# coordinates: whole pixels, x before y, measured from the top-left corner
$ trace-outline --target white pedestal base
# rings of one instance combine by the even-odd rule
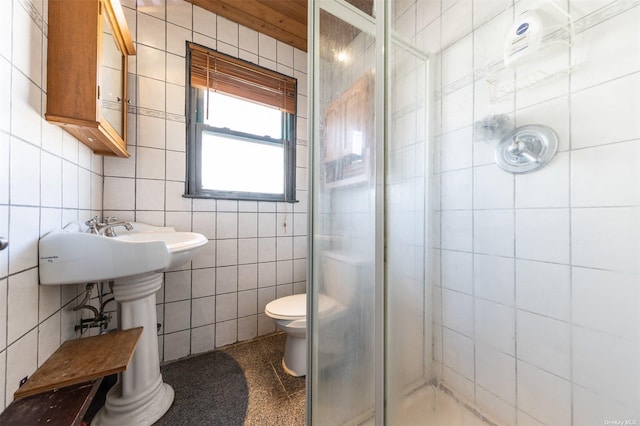
[[[119,321],[121,330],[142,326],[143,331],[128,368],[119,375],[117,384],[108,392],[105,405],[97,414],[91,422],[91,426],[112,425],[151,425],[164,415],[174,400],[174,390],[162,381],[159,365],[158,345],[156,325],[157,321],[155,301],[155,293],[162,285],[162,273],[154,273],[138,277],[115,281],[113,288],[114,298],[119,304]]]
[[[293,376],[306,376],[306,353],[307,355],[306,335],[301,337],[291,334],[287,334],[286,338],[284,354],[282,362],[283,368],[287,373]]]

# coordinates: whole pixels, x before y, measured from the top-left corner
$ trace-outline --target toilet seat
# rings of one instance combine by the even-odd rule
[[[284,320],[306,320],[306,294],[297,294],[284,297],[274,300],[266,305],[265,309],[265,313],[272,318]],[[320,294],[318,302],[318,311],[319,315],[327,315],[337,310],[338,306],[337,302],[333,298]]]
[[[306,294],[298,294],[284,297],[272,301],[267,304],[265,308],[265,313],[269,316],[275,319],[292,320],[306,318]]]

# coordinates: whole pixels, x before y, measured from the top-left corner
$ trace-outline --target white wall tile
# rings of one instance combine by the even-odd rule
[[[223,17],[219,16],[217,18],[217,37],[218,41],[237,47],[238,46],[239,32],[239,26],[238,24]]]
[[[473,150],[472,127],[466,127],[443,135],[441,140],[442,152],[442,160],[441,166],[443,171],[447,171],[471,167],[473,160]]]
[[[167,181],[165,185],[165,191],[166,203],[165,207],[166,211],[182,211],[187,212],[191,210],[192,199],[183,197],[184,191],[184,182],[175,182]]]
[[[280,261],[281,260],[287,260],[293,258],[293,239],[290,237],[278,237],[276,240],[276,260]]]
[[[449,212],[442,212],[441,217],[441,236],[442,240],[441,245],[443,249],[446,249],[471,252],[473,248],[473,217],[471,212],[457,211],[451,211]]]
[[[539,314],[566,321],[570,320],[571,280],[570,266],[556,264],[521,260],[516,260],[516,289],[517,307]]]
[[[238,234],[238,225],[237,223],[238,217],[237,213],[229,213],[219,212],[216,219],[216,223],[217,239],[224,239],[237,238]]]
[[[473,294],[473,255],[469,253],[444,250],[441,253],[441,260],[442,286],[446,288],[468,294]]]
[[[238,316],[243,317],[257,314],[257,289],[252,289],[254,290],[240,291],[238,294]]]
[[[473,340],[446,328],[442,330],[442,359],[444,364],[449,368],[455,371],[464,377],[470,380],[474,380],[474,353]]]
[[[159,111],[165,111],[165,83],[161,81],[152,79],[145,77],[138,77],[137,82],[137,87],[138,91],[137,95],[138,101],[138,105],[141,107]]]
[[[515,313],[514,308],[492,302],[476,299],[474,302],[474,334],[475,340],[496,349],[511,355],[515,355]]]
[[[573,379],[574,383],[601,394],[607,395],[608,398],[626,405],[635,406],[640,398],[640,381],[628,379],[640,376],[640,346],[637,342],[632,342],[612,336],[580,327],[573,326],[573,359]]]
[[[138,179],[136,181],[136,196],[135,201],[137,210],[157,210],[159,211],[164,210],[165,202],[165,182],[160,180]]]
[[[461,396],[464,400],[471,401],[474,399],[474,387],[473,382],[465,378],[453,370],[445,366],[443,368],[443,379],[451,388],[456,394]]]
[[[13,36],[4,40],[11,40],[12,44],[12,54],[11,58],[14,66],[38,86],[42,87],[42,61],[43,37],[42,32],[26,10],[21,4],[17,7],[13,8],[13,28],[17,31]]]
[[[180,26],[190,29],[192,24],[192,14],[193,6],[189,3],[177,0],[166,0],[166,13],[167,21]]]
[[[253,238],[251,239],[238,239],[238,264],[255,264],[258,260],[258,239]]]
[[[640,271],[640,225],[637,220],[640,214],[640,208],[586,208],[584,209],[573,209],[571,218],[572,228],[571,236],[573,265],[636,273]]]
[[[518,362],[518,407],[526,413],[546,424],[571,424],[571,386],[569,382],[563,379],[538,369],[523,362]]]
[[[238,289],[239,291],[257,288],[258,266],[259,265],[255,264],[239,265],[238,268]]]
[[[191,292],[193,298],[200,297],[211,296],[215,294],[216,290],[216,276],[215,269],[211,268],[207,268],[203,269],[193,269],[192,274]]]
[[[281,284],[288,284],[292,283],[293,279],[293,262],[290,260],[286,260],[284,261],[280,261],[276,262],[276,284],[280,285]]]
[[[473,196],[474,208],[479,209],[502,209],[513,208],[514,202],[514,179],[512,174],[505,172],[495,165],[479,167],[474,169],[474,191]]]
[[[472,192],[473,188],[472,184],[473,180],[472,169],[466,169],[462,170],[448,172],[441,174],[441,210],[467,210],[472,208]]]
[[[141,13],[137,13],[137,40],[138,44],[146,45],[158,49],[165,50],[165,24],[163,20]]]
[[[221,347],[225,345],[233,343],[237,341],[237,320],[225,321],[227,322],[216,323],[216,348]]]
[[[165,302],[171,302],[189,299],[191,296],[191,271],[180,271],[176,272],[169,272],[165,273],[164,285],[165,289]]]
[[[516,362],[514,358],[508,355],[484,345],[476,345],[476,384],[492,393],[508,403],[515,406],[516,400]]]
[[[458,1],[449,9],[443,12],[442,17],[442,46],[447,46],[459,39],[464,35],[471,31],[472,27],[472,3],[463,1]]]
[[[164,322],[163,327],[165,333],[172,333],[178,331],[190,329],[190,324],[191,300],[168,303],[164,304]],[[165,339],[165,345],[167,343]]]
[[[5,4],[5,11],[0,18],[0,28],[2,28],[1,36],[3,40],[11,40],[12,36],[12,20],[13,12],[12,14],[13,5],[12,1]],[[12,43],[3,43],[2,47],[0,47],[0,54],[9,60],[12,56],[11,52],[12,50]],[[4,404],[4,398],[1,398],[0,404]]]
[[[514,256],[514,214],[513,210],[486,210],[484,211],[474,211],[474,217],[473,244],[474,252],[484,254],[503,256]]]
[[[640,188],[638,184],[640,180],[640,141],[634,141],[572,151],[571,162],[571,199],[573,207],[588,207],[640,205]]]
[[[511,425],[516,424],[516,409],[511,405],[479,386],[476,386],[475,393],[477,407],[486,412],[491,413],[492,418],[501,423],[499,424]]]
[[[634,419],[638,417],[640,408],[631,406],[626,406],[620,403],[608,399],[596,391],[596,392],[574,385],[573,390],[574,422],[576,425],[599,424],[604,424],[606,420],[615,419]]]
[[[443,289],[442,299],[443,313],[443,325],[466,336],[473,337],[473,299],[471,296],[449,290]]]
[[[238,213],[238,238],[252,238],[257,237],[258,233],[257,231],[258,215],[255,213]]]
[[[473,71],[473,37],[469,34],[442,52],[443,85],[448,85],[472,73]]]
[[[11,138],[10,173],[10,195],[12,204],[21,205],[28,205],[35,206],[40,205],[40,153],[38,148],[16,138]]]
[[[191,329],[191,353],[194,354],[211,351],[215,348],[215,324],[204,326]]]
[[[20,381],[25,377],[30,375],[37,369],[37,351],[33,349],[37,347],[37,331],[35,329],[7,348],[6,355],[7,365],[11,367],[6,369],[6,392],[5,396],[7,405],[12,401],[14,392],[18,389]]]
[[[518,358],[530,364],[553,374],[569,380],[571,376],[571,327],[568,323],[519,310],[517,314],[517,336]]]
[[[37,251],[38,253],[39,225],[39,208],[35,207],[15,207],[11,206],[9,210],[10,217],[8,238],[10,242],[9,273],[13,274],[38,265]]]
[[[10,156],[9,154],[10,148],[10,138],[8,134],[0,133],[0,204],[9,204],[10,184]]]
[[[227,293],[236,292],[238,288],[237,280],[238,274],[238,266],[227,266],[225,267],[218,267],[216,270],[216,294],[223,294]]]
[[[627,274],[601,270],[574,267],[572,271],[572,320],[575,324],[618,336],[631,341],[640,341],[640,311],[636,309],[640,296],[640,289],[637,275]]]
[[[165,137],[166,137],[164,121],[158,118],[140,115],[137,118],[137,145],[155,148],[165,148]],[[122,161],[132,161],[130,159]]]
[[[533,210],[516,210],[516,257],[524,259],[536,260],[560,263],[569,263],[570,257],[570,216],[568,209],[537,209]]]
[[[640,99],[637,95],[640,91],[640,74],[636,73],[629,76],[617,79],[573,94],[571,100],[571,116],[572,148],[581,148],[640,138],[640,124],[636,119],[640,114]],[[619,109],[618,105],[626,105]],[[601,125],[606,122],[606,126]]]
[[[482,255],[475,254],[474,259],[474,269],[473,273],[474,295],[481,298],[500,303],[504,305],[513,306],[515,302],[515,267],[513,258]]]
[[[15,275],[10,276],[8,282],[7,311],[7,343],[11,344],[21,337],[38,324],[38,276],[36,268]]]
[[[199,254],[193,259],[192,264],[193,268],[206,268],[215,266],[216,256],[216,241],[208,241],[206,245],[202,248]]]
[[[193,231],[204,235],[207,239],[212,239],[216,238],[216,213],[212,212],[193,212],[192,215],[192,223]]]
[[[242,317],[238,318],[238,340],[240,341],[253,339],[253,338],[257,337],[258,333],[257,315],[250,315],[252,316]]]
[[[166,54],[164,50],[146,46],[143,44],[139,44],[136,51],[136,60],[137,66],[136,71],[138,75],[159,80],[165,80],[166,66]]]
[[[104,207],[108,210],[133,210],[135,205],[135,180],[133,179],[109,177],[104,178]]]
[[[191,303],[191,327],[194,328],[215,323],[215,315],[216,299],[215,295],[210,297],[194,298]]]
[[[38,329],[38,366],[40,366],[57,350],[60,345],[60,313],[58,312],[45,320],[45,321],[41,323]]]
[[[187,356],[190,350],[190,330],[186,330],[181,332],[166,334],[164,336],[164,361],[169,361],[178,359]]]
[[[137,177],[145,179],[165,179],[165,150],[137,147]]]
[[[442,99],[442,112],[443,116],[442,123],[442,132],[445,133],[463,128],[469,126],[473,121],[473,85],[469,85],[446,96]]]
[[[515,177],[516,190],[515,195],[515,204],[516,208],[536,208],[569,207],[569,153],[558,153],[552,161],[543,168],[538,170],[534,173],[520,174]]]
[[[41,120],[42,104],[41,89],[19,72],[13,72],[11,76],[11,130],[13,135],[38,146],[41,144],[41,128],[40,124]]]
[[[201,8],[197,6],[194,6],[193,11],[193,31],[200,33],[214,39],[216,38],[217,28],[217,15],[205,9]]]
[[[238,293],[229,293],[225,294],[216,296],[216,308],[215,313],[216,323],[231,320],[237,318],[238,310],[237,312],[238,304]]]
[[[625,13],[617,16],[587,30],[580,35],[580,42],[576,49],[576,61],[579,65],[573,73],[571,79],[573,92],[583,88],[616,78],[640,70],[640,40],[637,35],[636,23],[640,20],[640,10],[632,9]],[[598,3],[581,1],[571,6],[572,14],[590,3]]]

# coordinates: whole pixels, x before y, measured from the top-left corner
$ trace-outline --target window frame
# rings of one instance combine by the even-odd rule
[[[296,147],[297,143],[296,130],[296,122],[297,114],[281,110],[282,118],[281,126],[282,132],[282,139],[276,139],[266,136],[262,136],[211,126],[198,119],[198,115],[203,113],[206,91],[210,90],[191,86],[191,44],[220,55],[218,51],[190,42],[186,42],[186,96],[187,100],[186,129],[187,133],[186,138],[187,156],[185,190],[184,198],[198,198],[251,201],[296,202]],[[225,191],[202,188],[202,137],[205,131],[224,137],[256,143],[282,146],[283,150],[284,172],[283,193],[279,194],[238,191]],[[262,68],[272,73],[276,72],[249,62],[234,58],[234,60],[246,63],[253,67]],[[240,98],[249,102],[256,102],[249,98]],[[291,79],[296,80],[291,77],[276,73]]]

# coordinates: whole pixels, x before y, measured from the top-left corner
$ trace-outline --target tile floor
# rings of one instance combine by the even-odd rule
[[[155,424],[161,426],[192,425],[223,425],[296,426],[305,424],[305,379],[289,376],[284,371],[281,364],[286,334],[276,333],[253,341],[240,343],[218,350],[172,362],[161,367],[161,371],[164,381],[175,389],[175,399],[171,409]]]

